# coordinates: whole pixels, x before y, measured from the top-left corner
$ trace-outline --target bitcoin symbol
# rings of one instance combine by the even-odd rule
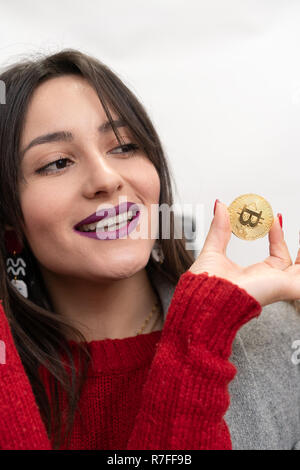
[[[243,225],[252,227],[252,228],[257,226],[259,222],[261,224],[263,223],[259,221],[261,220],[259,219],[265,220],[262,216],[262,210],[258,213],[254,211],[251,210],[244,205],[244,206],[241,213],[237,212],[240,216],[239,218],[239,222]],[[244,219],[244,214],[247,216],[248,213],[248,218]],[[252,221],[252,218],[254,218],[254,221]]]
[[[232,232],[238,237],[245,240],[254,240],[265,236],[271,228],[274,219],[272,209],[269,203],[262,197],[252,193],[240,196],[234,200],[228,208]]]

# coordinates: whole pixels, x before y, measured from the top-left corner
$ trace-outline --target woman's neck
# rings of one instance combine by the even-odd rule
[[[52,301],[54,311],[72,320],[72,324],[82,333],[87,341],[99,340],[108,338],[113,339],[135,336],[137,332],[144,324],[146,319],[150,313],[155,302],[159,300],[149,278],[145,268],[128,278],[120,279],[111,279],[98,282],[92,282],[58,275],[41,267],[41,271]],[[163,314],[161,310],[155,313],[143,331],[143,334],[163,329]],[[67,339],[77,339],[71,337]]]

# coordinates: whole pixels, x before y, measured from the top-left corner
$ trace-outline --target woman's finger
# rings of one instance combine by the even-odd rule
[[[226,254],[226,249],[230,239],[231,235],[231,226],[230,222],[229,213],[226,205],[219,201],[216,205],[215,215],[211,223],[210,229],[206,238],[202,251],[212,251],[224,254]]]
[[[284,239],[284,234],[279,221],[278,215],[274,220],[271,228],[268,235],[269,237],[269,248],[270,256],[264,261],[272,265],[272,267],[283,270],[293,264],[287,245]]]

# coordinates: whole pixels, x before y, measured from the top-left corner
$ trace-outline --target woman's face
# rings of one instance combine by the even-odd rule
[[[102,279],[115,279],[129,277],[145,267],[155,240],[150,236],[151,218],[151,204],[159,204],[160,182],[158,174],[154,166],[141,149],[131,152],[124,153],[112,130],[98,131],[99,126],[107,121],[107,117],[96,93],[84,78],[73,76],[63,76],[48,80],[36,89],[29,105],[21,138],[21,152],[37,137],[56,132],[66,131],[73,134],[73,140],[45,142],[31,147],[24,154],[21,165],[22,178],[19,183],[20,199],[25,222],[25,236],[42,269],[60,276],[69,276],[97,282]],[[129,201],[145,206],[147,212],[141,213],[140,222],[134,231],[138,232],[143,217],[147,217],[149,229],[148,236],[134,239],[129,237],[108,240],[88,238],[73,230],[74,226],[98,210],[99,206],[117,206],[121,196]],[[118,129],[126,144],[134,141],[128,128],[123,126]],[[47,173],[37,171],[49,164]],[[119,118],[111,111],[113,119]]]

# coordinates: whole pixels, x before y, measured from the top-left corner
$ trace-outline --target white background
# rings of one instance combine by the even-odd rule
[[[294,260],[299,246],[299,216],[300,82],[300,2],[296,0],[101,0],[57,0],[49,2],[38,0],[0,0],[0,67],[36,53],[51,53],[67,47],[77,48],[96,57],[108,65],[131,89],[145,106],[161,138],[178,190],[175,201],[184,204],[204,204],[204,234],[209,229],[214,202],[217,197],[228,205],[239,195],[252,192],[262,195],[270,202],[274,213],[282,212],[285,235]],[[250,242],[243,241],[233,235],[228,248],[228,257],[245,266],[268,256],[268,237]]]

